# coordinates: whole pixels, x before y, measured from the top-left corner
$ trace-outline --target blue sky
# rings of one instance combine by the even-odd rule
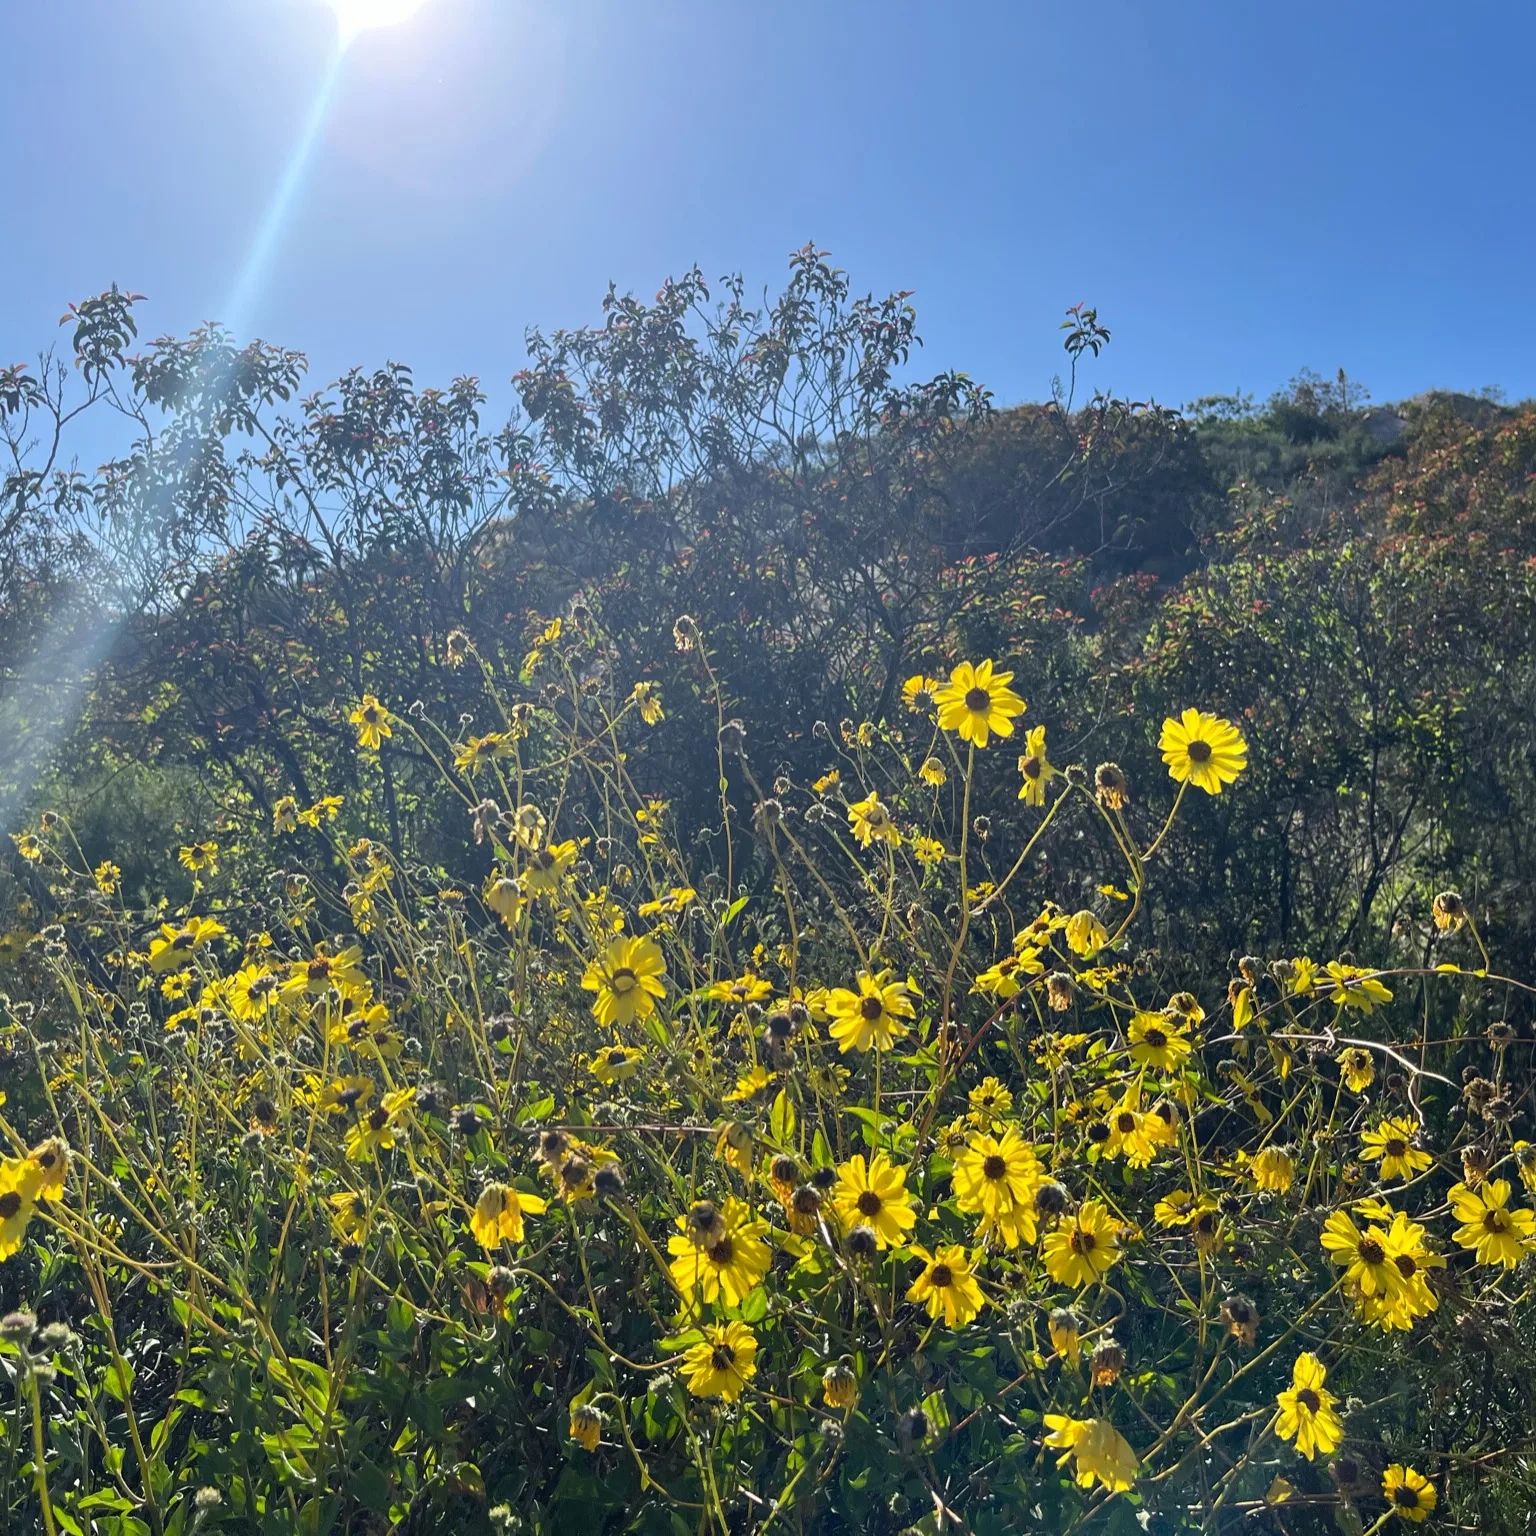
[[[0,84],[14,133],[0,246],[0,354],[19,361],[53,340],[64,304],[115,281],[149,295],[141,314],[150,336],[216,318],[310,353],[315,383],[352,364],[409,361],[422,383],[476,372],[499,402],[523,356],[523,330],[596,321],[608,281],[644,294],[691,263],[776,288],[789,251],[810,238],[830,250],[861,290],[915,289],[928,369],[963,368],[1007,401],[1043,396],[1062,360],[1056,325],[1068,303],[1094,303],[1115,335],[1091,382],[1166,404],[1242,388],[1262,397],[1300,369],[1347,370],[1383,401],[1434,386],[1536,396],[1536,287],[1533,282],[1536,8],[1522,3],[1253,3],[858,3],[854,0],[427,0],[409,23],[359,38],[344,61],[303,173],[235,315],[244,272],[328,71],[336,28],[322,0],[9,0]]]

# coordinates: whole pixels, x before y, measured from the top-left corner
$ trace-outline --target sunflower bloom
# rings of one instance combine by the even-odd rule
[[[964,661],[953,670],[949,683],[935,695],[939,710],[938,721],[941,728],[955,733],[978,748],[985,748],[993,735],[1004,739],[1013,733],[1013,720],[1026,711],[1025,702],[1007,687],[1013,672],[996,672],[990,659],[975,665]]]
[[[1176,1072],[1193,1049],[1183,1019],[1171,1019],[1160,1013],[1138,1011],[1133,1017],[1127,1031],[1130,1048],[1128,1054],[1134,1063],[1166,1073]]]
[[[834,988],[828,996],[827,1009],[831,1019],[828,1032],[838,1041],[840,1052],[890,1049],[894,1042],[910,1031],[905,1021],[913,1017],[914,1009],[910,989],[906,983],[889,981],[890,971],[883,971],[873,975],[861,973],[857,981],[857,990]]]
[[[728,1402],[737,1400],[756,1372],[755,1357],[758,1345],[756,1337],[746,1325],[733,1321],[707,1330],[702,1340],[688,1349],[684,1358],[683,1371],[689,1391],[698,1397],[718,1397]]]
[[[379,751],[382,740],[392,736],[388,712],[376,697],[370,693],[364,695],[362,701],[350,714],[349,722],[357,728],[357,743],[359,747],[372,751]]]
[[[1116,1263],[1120,1255],[1115,1222],[1107,1207],[1099,1200],[1089,1200],[1045,1238],[1043,1249],[1048,1275],[1060,1284],[1084,1287],[1099,1279]]]
[[[850,829],[859,845],[866,847],[877,841],[898,848],[902,841],[902,835],[889,810],[881,801],[877,792],[871,791],[868,797],[849,806],[848,815]]]
[[[1247,748],[1242,734],[1228,721],[1192,708],[1184,711],[1180,719],[1165,719],[1158,747],[1172,777],[1178,783],[1191,783],[1213,795],[1221,793],[1224,784],[1232,783],[1247,766]]]
[[[833,1206],[845,1230],[861,1224],[874,1232],[877,1248],[900,1246],[916,1223],[916,1214],[911,1205],[911,1197],[905,1186],[906,1168],[893,1165],[884,1152],[878,1152],[867,1163],[863,1154],[856,1154],[839,1169],[838,1182],[832,1193]]]
[[[1406,1180],[1431,1166],[1433,1160],[1429,1154],[1412,1144],[1417,1128],[1411,1120],[1388,1117],[1377,1128],[1364,1131],[1361,1136],[1361,1158],[1366,1161],[1379,1161],[1382,1181],[1395,1179]]]
[[[1438,1497],[1434,1484],[1413,1468],[1402,1463],[1392,1463],[1385,1470],[1381,1484],[1382,1495],[1394,1513],[1407,1520],[1416,1523],[1424,1521],[1437,1505]]]
[[[1387,1234],[1381,1227],[1371,1224],[1362,1232],[1347,1211],[1334,1211],[1328,1219],[1321,1234],[1321,1243],[1334,1263],[1346,1266],[1346,1278],[1350,1286],[1367,1298],[1382,1297],[1394,1302],[1402,1287],[1402,1275],[1389,1254]]]
[[[597,994],[591,1010],[598,1023],[604,1027],[629,1026],[637,1020],[649,1018],[655,1011],[657,1001],[665,996],[665,959],[659,946],[648,936],[617,939],[589,964],[582,981],[582,988]]]
[[[988,1134],[975,1135],[955,1163],[953,1179],[957,1203],[962,1211],[994,1218],[1020,1210],[1027,1213],[1028,1241],[1033,1241],[1035,1224],[1034,1195],[1042,1179],[1037,1153],[1014,1128],[1009,1128],[1000,1139]]]
[[[1526,1208],[1508,1209],[1511,1187],[1507,1179],[1490,1180],[1477,1191],[1459,1183],[1450,1191],[1450,1201],[1454,1218],[1462,1223],[1453,1236],[1458,1245],[1474,1252],[1478,1263],[1491,1266],[1500,1265],[1511,1270],[1536,1244],[1536,1215]]]
[[[1109,1492],[1121,1492],[1130,1489],[1139,1471],[1139,1462],[1131,1447],[1107,1419],[1079,1420],[1064,1415],[1046,1414],[1044,1421],[1049,1431],[1044,1443],[1047,1447],[1063,1451],[1057,1465],[1064,1468],[1069,1460],[1074,1462],[1074,1474],[1079,1487],[1090,1488],[1097,1482]]]
[[[490,1183],[482,1190],[471,1217],[471,1230],[476,1239],[487,1252],[495,1251],[503,1241],[521,1243],[524,1233],[523,1214],[539,1214],[547,1209],[547,1203],[541,1196],[525,1193],[503,1183]]]
[[[729,1196],[718,1210],[706,1206],[711,1219],[706,1229],[688,1215],[677,1217],[679,1234],[668,1238],[668,1251],[672,1256],[669,1269],[681,1292],[690,1299],[696,1294],[707,1304],[722,1299],[725,1305],[738,1307],[762,1279],[770,1260],[770,1250],[760,1235],[768,1229],[744,1201]]]
[[[1280,1437],[1294,1444],[1298,1452],[1310,1461],[1319,1453],[1330,1455],[1343,1440],[1343,1424],[1334,1406],[1337,1400],[1323,1385],[1327,1373],[1320,1360],[1308,1351],[1298,1356],[1294,1364],[1292,1385],[1277,1395],[1278,1410],[1274,1429]]]
[[[911,1250],[926,1266],[907,1291],[907,1300],[926,1306],[929,1317],[936,1320],[942,1316],[947,1327],[956,1328],[964,1326],[974,1319],[985,1302],[962,1245],[941,1246],[934,1254],[917,1244]]]

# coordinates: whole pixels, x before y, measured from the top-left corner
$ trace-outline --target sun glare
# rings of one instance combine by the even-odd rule
[[[420,8],[425,0],[327,0],[336,15],[341,43],[345,46],[364,31],[396,25],[405,20]]]

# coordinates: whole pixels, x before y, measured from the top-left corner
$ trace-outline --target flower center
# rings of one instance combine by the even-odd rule
[[[856,1204],[858,1212],[867,1217],[873,1217],[879,1214],[883,1208],[883,1202],[879,1194],[872,1190],[866,1188],[858,1197]]]
[[[733,1366],[736,1358],[734,1348],[724,1343],[715,1345],[711,1353],[711,1363],[716,1371],[726,1371]]]
[[[1188,744],[1187,753],[1191,761],[1198,764],[1204,764],[1211,760],[1213,753],[1210,743],[1203,740],[1193,740]]]
[[[874,996],[865,996],[860,1003],[860,1013],[863,1019],[872,1023],[878,1020],[884,1012],[883,1000]]]
[[[953,1274],[951,1269],[947,1264],[937,1263],[932,1266],[929,1277],[932,1285],[938,1288],[948,1288],[953,1282]]]
[[[1495,1234],[1501,1234],[1509,1230],[1509,1224],[1507,1213],[1500,1209],[1490,1209],[1485,1212],[1483,1219],[1483,1225],[1488,1232]]]
[[[615,1048],[608,1053],[608,1065],[612,1067],[622,1066],[626,1059],[625,1051],[621,1048]]]
[[[1136,1129],[1137,1123],[1137,1117],[1131,1112],[1124,1111],[1117,1115],[1116,1126],[1121,1135],[1128,1135]]]
[[[633,990],[638,983],[634,971],[628,967],[621,967],[615,970],[610,981],[610,988],[615,994],[624,995]]]
[[[1385,1254],[1383,1247],[1375,1238],[1367,1236],[1360,1242],[1358,1251],[1361,1260],[1366,1264],[1372,1266],[1381,1264],[1384,1260]]]
[[[1384,1144],[1384,1151],[1387,1157],[1395,1159],[1403,1158],[1408,1153],[1408,1144],[1400,1138],[1390,1138]]]
[[[12,1190],[0,1195],[0,1220],[10,1221],[20,1212],[23,1203],[22,1198],[18,1192]]]
[[[987,689],[979,687],[973,687],[966,693],[964,702],[967,709],[973,713],[984,714],[989,713],[991,706],[991,696]]]
[[[1021,760],[1020,767],[1021,774],[1026,778],[1033,780],[1040,777],[1042,770],[1040,759],[1036,756],[1028,756]]]
[[[1000,1154],[991,1154],[984,1159],[983,1170],[985,1176],[988,1180],[999,1181],[1005,1178],[1007,1171],[1007,1165],[1005,1160]]]
[[[1144,1043],[1153,1048],[1160,1050],[1166,1046],[1168,1037],[1162,1029],[1157,1027],[1153,1027],[1146,1030],[1143,1037]]]
[[[711,1262],[719,1267],[727,1267],[733,1261],[734,1255],[733,1241],[728,1234],[718,1243],[707,1250],[707,1255]]]
[[[1321,1407],[1321,1402],[1317,1392],[1310,1388],[1303,1388],[1297,1392],[1297,1404],[1306,1409],[1309,1414],[1317,1414]]]
[[[1401,1484],[1393,1490],[1393,1502],[1402,1508],[1416,1508],[1420,1502],[1418,1491],[1406,1484]]]
[[[1411,1254],[1400,1254],[1395,1257],[1396,1266],[1405,1279],[1412,1279],[1417,1271],[1417,1263]]]
[[[1092,1252],[1096,1247],[1096,1238],[1093,1233],[1077,1227],[1071,1234],[1070,1245],[1073,1252],[1080,1256],[1084,1256]]]

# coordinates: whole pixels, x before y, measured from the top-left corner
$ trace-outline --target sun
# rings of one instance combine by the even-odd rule
[[[336,15],[341,43],[345,46],[363,31],[395,25],[405,20],[420,8],[425,0],[326,0]]]

